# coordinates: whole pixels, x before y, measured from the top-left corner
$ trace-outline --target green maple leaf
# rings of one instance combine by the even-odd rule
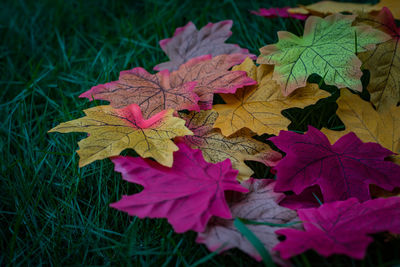
[[[362,85],[360,79],[362,75],[361,68],[361,61],[357,58],[356,53],[373,49],[376,44],[383,42],[391,38],[386,34],[369,26],[351,26],[356,16],[350,15],[335,14],[323,18],[312,16],[308,18],[305,24],[304,35],[300,37],[288,32],[278,32],[279,41],[275,44],[265,46],[260,49],[261,54],[256,63],[267,64],[274,64],[275,66],[273,77],[281,86],[285,97],[298,88],[305,86],[307,78],[312,74],[315,73],[323,77],[326,84],[334,85],[340,88],[345,87],[358,91],[362,91]]]

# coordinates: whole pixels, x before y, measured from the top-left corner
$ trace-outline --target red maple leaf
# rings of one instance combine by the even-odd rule
[[[379,44],[371,51],[361,53],[357,56],[364,62],[362,67],[370,71],[370,80],[367,89],[370,93],[372,103],[374,104],[378,111],[388,110],[399,103],[400,99],[400,85],[399,81],[400,69],[400,27],[397,27],[396,22],[390,10],[386,6],[375,16],[359,16],[357,19],[358,22],[370,25],[377,29],[390,35],[392,37],[385,42]]]

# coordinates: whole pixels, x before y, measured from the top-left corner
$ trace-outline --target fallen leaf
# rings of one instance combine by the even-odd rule
[[[256,63],[275,65],[273,78],[281,85],[283,93],[286,96],[298,88],[305,86],[307,78],[314,73],[324,78],[324,82],[329,85],[334,85],[338,87],[348,87],[357,91],[362,91],[362,85],[360,79],[362,75],[362,71],[360,70],[361,62],[356,55],[356,51],[361,52],[373,49],[377,43],[385,42],[391,37],[386,34],[367,25],[359,26],[351,26],[356,16],[354,15],[347,15],[335,14],[324,18],[312,16],[307,19],[305,24],[304,35],[299,37],[289,32],[278,32],[279,42],[275,44],[266,46],[260,49],[261,54]]]
[[[226,44],[225,41],[230,37],[232,33],[230,30],[233,23],[230,19],[216,23],[209,23],[199,31],[197,30],[195,25],[191,22],[184,26],[176,29],[173,37],[159,41],[162,49],[167,55],[169,57],[170,61],[159,64],[153,68],[156,70],[163,70],[167,69],[171,71],[178,69],[179,66],[191,59],[199,56],[211,54],[213,56],[224,54],[230,54],[239,53],[254,57],[247,49],[240,48],[238,45],[232,44]]]
[[[244,160],[249,160],[261,162],[269,166],[275,166],[281,158],[281,154],[271,149],[269,145],[260,142],[252,138],[252,133],[247,129],[243,129],[236,134],[229,137],[223,136],[219,129],[213,129],[214,122],[218,116],[217,112],[212,111],[192,112],[188,114],[180,113],[180,117],[186,121],[186,127],[193,132],[193,136],[186,136],[181,138],[184,142],[193,148],[200,148],[206,161],[213,163],[219,162],[229,158],[233,168],[239,170],[238,181],[246,180],[254,173],[244,162]]]
[[[384,7],[386,7],[390,10],[393,15],[395,19],[400,20],[400,6],[398,0],[381,0],[376,6],[379,10]]]
[[[341,95],[337,101],[338,107],[337,114],[345,126],[345,131],[335,131],[327,129],[322,129],[322,132],[327,136],[331,143],[333,143],[341,137],[349,132],[353,132],[364,142],[373,142],[378,143],[382,146],[396,153],[400,153],[400,107],[393,107],[387,111],[379,113],[376,111],[370,103],[363,100],[357,95],[352,93],[345,89],[341,89]],[[400,164],[400,155],[392,156],[397,164]]]
[[[201,109],[211,109],[212,107],[214,93],[235,93],[236,89],[245,86],[256,84],[256,82],[247,76],[246,72],[242,71],[228,71],[233,66],[242,63],[246,56],[242,54],[233,54],[229,55],[220,55],[213,58],[209,55],[201,56],[190,60],[180,66],[178,70],[171,73],[171,86],[177,88],[189,82],[196,82],[196,86],[194,87],[194,91],[199,97],[199,101],[198,103]]]
[[[146,158],[151,157],[161,164],[167,166],[172,166],[173,161],[173,157],[172,153],[179,148],[170,140],[177,136],[191,135],[194,134],[184,126],[184,120],[172,116],[174,110],[166,110],[159,113],[147,120],[143,119],[139,106],[133,104],[121,109],[114,109],[110,106],[98,106],[84,110],[86,117],[62,123],[49,131],[65,133],[72,132],[86,132],[90,135],[78,143],[80,148],[77,152],[80,157],[79,166],[82,167],[94,161],[118,155],[125,149],[132,148],[142,157]]]
[[[299,89],[295,92],[287,97],[283,95],[278,84],[272,80],[272,67],[265,65],[256,66],[251,59],[246,59],[242,64],[233,68],[235,70],[242,70],[247,72],[249,76],[258,82],[258,85],[237,90],[236,95],[229,94],[221,95],[226,104],[214,105],[213,109],[218,112],[219,116],[216,121],[214,127],[220,128],[223,135],[228,136],[245,127],[260,135],[265,133],[272,134],[278,134],[280,130],[286,130],[291,121],[281,114],[282,110],[294,107],[302,108],[312,104],[323,98],[327,97],[331,94],[319,89],[317,84],[309,84],[305,87]]]
[[[362,67],[370,71],[370,81],[367,88],[371,96],[371,101],[379,111],[387,110],[399,103],[400,99],[400,28],[397,28],[396,23],[389,9],[383,8],[377,16],[360,16],[357,18],[357,22],[367,24],[390,35],[391,39],[383,43],[377,45],[375,49],[370,51],[365,52],[358,55],[363,63]]]
[[[318,208],[302,209],[297,211],[303,224],[305,231],[294,229],[282,229],[275,233],[283,235],[287,238],[273,249],[280,252],[280,256],[285,259],[298,255],[309,249],[313,249],[323,256],[327,257],[333,254],[344,254],[356,259],[364,259],[367,247],[374,239],[367,235],[388,231],[396,233],[400,233],[400,197],[382,198],[367,201],[360,204],[358,200],[354,198],[325,204]]]
[[[118,81],[98,85],[93,87],[88,91],[78,97],[84,97],[90,100],[96,99],[109,101],[114,108],[122,108],[132,104],[138,104],[142,112],[145,119],[149,118],[161,111],[168,109],[181,110],[185,109],[192,110],[199,110],[198,103],[198,96],[193,92],[196,83],[192,82],[177,84],[176,87],[171,85],[169,70],[162,71],[154,75],[147,72],[145,69],[139,67],[131,70],[121,72]]]
[[[277,172],[275,191],[279,192],[292,191],[298,195],[306,188],[315,185],[319,185],[325,202],[329,202],[347,199],[351,197],[355,197],[361,201],[365,201],[370,199],[369,185],[374,184],[386,190],[390,191],[400,186],[400,166],[385,160],[384,159],[394,153],[376,143],[364,143],[353,133],[349,133],[342,137],[335,143],[331,145],[327,137],[321,132],[310,125],[307,133],[303,135],[288,131],[281,131],[279,136],[269,138],[279,149],[287,154],[278,164],[275,168]]]
[[[256,15],[265,17],[270,18],[280,17],[283,18],[293,18],[301,20],[305,20],[308,16],[306,15],[293,12],[294,13],[289,13],[288,10],[291,7],[285,7],[281,8],[267,8],[269,9],[264,8],[260,8],[259,11],[252,11],[250,12]]]
[[[177,234],[191,230],[199,232],[204,230],[211,216],[216,216],[229,219],[232,217],[223,192],[227,190],[242,192],[249,191],[239,184],[236,179],[237,171],[232,169],[229,159],[215,165],[204,161],[200,150],[193,150],[184,144],[178,143],[179,150],[174,153],[174,162],[172,168],[167,168],[147,159],[120,156],[113,159],[115,166],[115,171],[122,173],[123,180],[141,185],[145,188],[140,193],[128,196],[124,195],[118,202],[109,205],[114,208],[126,212],[132,216],[156,218],[167,218]]]
[[[266,222],[276,224],[285,224],[294,222],[298,220],[296,212],[280,206],[276,203],[285,195],[273,192],[274,181],[269,179],[252,179],[245,181],[242,185],[249,189],[249,193],[236,196],[230,203],[230,209],[233,217],[245,219],[260,222]],[[229,220],[217,218],[211,220],[204,232],[198,234],[196,242],[204,244],[213,252],[222,246],[221,252],[236,247],[248,254],[260,262],[261,257],[257,251],[253,246],[238,230],[233,224],[233,219]],[[275,230],[282,229],[282,227],[275,227],[267,225],[255,225],[249,224],[247,226],[261,241],[267,250],[271,252],[274,261],[281,264],[285,263],[276,252],[272,252],[272,248],[279,243]]]
[[[329,14],[345,12],[355,13],[362,12],[366,12],[377,11],[381,9],[376,6],[369,4],[339,2],[333,1],[322,1],[308,5],[302,5],[298,8],[289,8],[287,12],[292,13],[310,14],[322,16]]]

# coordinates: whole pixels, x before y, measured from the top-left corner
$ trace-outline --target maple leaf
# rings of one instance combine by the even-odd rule
[[[256,82],[247,76],[247,73],[243,71],[228,71],[233,66],[242,63],[246,56],[242,54],[233,54],[229,55],[220,55],[213,58],[209,55],[201,56],[190,60],[186,63],[181,65],[177,71],[172,72],[170,78],[172,87],[179,87],[188,82],[196,82],[196,86],[194,87],[194,91],[199,97],[199,105],[201,109],[211,109],[212,107],[213,97],[214,93],[235,93],[236,89],[245,86],[256,84]]]
[[[293,12],[294,13],[289,13],[288,10],[291,7],[285,7],[281,8],[267,8],[269,9],[264,8],[260,8],[259,11],[252,11],[250,12],[256,15],[271,18],[279,17],[284,18],[293,18],[301,20],[305,20],[308,16],[306,15]]]
[[[238,179],[240,181],[248,179],[254,172],[244,163],[244,160],[249,160],[261,162],[269,166],[275,166],[281,158],[281,154],[271,149],[269,145],[260,142],[252,138],[251,132],[247,129],[243,129],[236,134],[229,137],[223,136],[219,129],[213,129],[214,122],[218,116],[217,112],[212,111],[203,111],[199,113],[193,112],[188,114],[180,113],[180,117],[186,121],[186,127],[193,132],[193,136],[186,136],[181,138],[184,142],[193,148],[200,148],[206,161],[213,163],[219,162],[229,158],[233,168],[239,170]]]
[[[354,198],[325,204],[318,208],[302,209],[298,211],[300,219],[303,223],[305,231],[294,229],[285,229],[279,230],[275,233],[286,236],[286,239],[273,249],[279,251],[282,258],[286,259],[299,254],[309,249],[313,249],[325,257],[335,254],[344,254],[357,259],[361,259],[365,257],[367,247],[374,239],[367,234],[373,234],[386,231],[400,233],[400,197],[393,197],[370,200],[360,204],[358,200]]]
[[[230,209],[233,217],[235,217],[260,222],[266,222],[276,224],[284,224],[298,221],[296,212],[278,205],[277,202],[285,195],[273,191],[274,181],[269,179],[255,179],[251,178],[241,184],[249,189],[249,193],[234,196],[230,203]],[[240,232],[233,224],[233,220],[229,220],[217,218],[210,221],[205,231],[199,234],[195,242],[205,244],[212,252],[222,247],[221,252],[236,247],[253,257],[260,262],[261,257],[257,251],[253,246]],[[277,263],[284,264],[284,263],[277,253],[272,251],[272,248],[279,243],[275,230],[282,229],[282,227],[275,227],[267,225],[257,225],[251,224],[246,226],[259,238],[267,250],[271,252],[273,258]]]
[[[171,71],[178,69],[179,66],[191,59],[199,56],[211,54],[213,56],[224,54],[230,54],[239,53],[254,57],[256,56],[249,54],[249,50],[241,48],[237,45],[233,44],[226,44],[225,41],[230,37],[232,33],[230,30],[233,23],[230,19],[216,23],[209,23],[199,31],[197,30],[195,25],[191,22],[184,26],[176,29],[173,37],[159,41],[162,49],[167,55],[169,57],[170,61],[159,64],[153,68],[156,70],[162,70],[167,69]]]
[[[218,112],[219,116],[216,121],[214,127],[220,128],[223,135],[228,136],[245,127],[260,135],[265,133],[272,134],[278,134],[280,130],[285,129],[292,122],[281,114],[282,110],[294,107],[302,108],[309,105],[313,104],[318,100],[329,96],[330,94],[325,91],[319,89],[316,84],[309,84],[305,87],[298,90],[286,98],[282,93],[278,84],[272,80],[272,67],[265,65],[261,65],[256,67],[252,60],[248,58],[241,65],[233,67],[233,70],[243,70],[247,72],[249,76],[258,82],[258,85],[237,90],[236,95],[228,95],[230,94],[221,95],[226,104],[214,105],[213,109]]]
[[[113,159],[115,166],[115,171],[121,172],[123,179],[141,185],[145,188],[140,193],[128,196],[124,195],[118,202],[109,205],[114,208],[126,212],[132,216],[156,218],[167,218],[169,222],[177,233],[181,233],[190,230],[199,232],[204,230],[211,216],[216,216],[231,219],[231,213],[225,199],[224,191],[228,190],[242,192],[249,191],[236,181],[237,171],[232,169],[229,159],[215,165],[204,161],[200,150],[193,150],[183,143],[178,143],[179,150],[174,153],[174,162],[172,168],[167,168],[147,159],[120,156]]]
[[[363,63],[362,67],[370,71],[370,81],[367,88],[371,96],[371,102],[374,104],[378,111],[386,110],[393,106],[396,106],[400,99],[400,28],[397,28],[396,23],[389,9],[383,8],[377,16],[358,17],[356,21],[368,24],[390,35],[392,38],[385,42],[377,45],[375,49],[370,51],[365,52],[358,55]]]
[[[341,137],[349,132],[353,132],[364,142],[374,142],[379,144],[395,153],[400,153],[400,107],[391,107],[389,110],[378,113],[369,102],[364,101],[357,95],[352,93],[345,89],[341,89],[341,95],[337,101],[338,107],[337,114],[346,127],[344,131],[335,131],[323,128],[322,132],[327,136],[331,143],[333,143]],[[400,155],[392,156],[397,164],[400,164]]]
[[[302,14],[311,14],[321,16],[329,14],[347,12],[355,13],[360,12],[368,12],[377,11],[381,9],[374,5],[362,3],[351,3],[331,1],[321,1],[319,2],[308,5],[299,5],[299,8],[289,8],[288,11],[289,13]]]
[[[311,74],[315,73],[324,78],[324,82],[329,85],[334,85],[338,87],[348,87],[354,90],[361,91],[362,87],[360,79],[362,75],[362,71],[360,70],[361,62],[356,56],[356,52],[363,52],[374,48],[375,44],[387,41],[390,37],[386,34],[367,25],[359,26],[351,26],[356,15],[347,15],[336,14],[323,18],[312,16],[307,19],[305,24],[304,35],[299,37],[289,32],[278,32],[279,42],[276,44],[266,46],[260,49],[261,54],[256,63],[267,64],[275,64],[273,79],[280,83],[284,96],[288,95],[295,90],[306,85],[306,80]]]
[[[122,150],[129,148],[133,149],[143,158],[152,157],[161,164],[167,166],[172,166],[173,158],[172,152],[178,149],[171,139],[177,136],[191,135],[194,134],[184,126],[184,120],[172,116],[174,110],[166,110],[159,113],[147,120],[143,119],[139,106],[133,104],[121,109],[114,109],[110,106],[98,106],[84,110],[86,117],[62,123],[49,131],[65,133],[72,132],[85,132],[90,135],[78,143],[81,150],[77,151],[80,157],[79,166],[82,167],[94,161],[110,157],[119,155]]]
[[[109,101],[114,108],[122,108],[132,104],[138,104],[142,112],[145,119],[149,118],[159,112],[168,109],[181,110],[185,109],[192,110],[199,110],[198,103],[198,97],[193,90],[196,84],[195,82],[182,83],[171,87],[170,74],[168,70],[162,71],[154,75],[149,73],[143,68],[138,67],[131,70],[120,72],[119,80],[108,83],[95,86],[88,91],[83,93],[78,97],[84,97],[90,100],[96,99]]]
[[[374,184],[384,189],[389,191],[393,190],[395,186],[400,186],[400,166],[388,161],[384,161],[385,157],[392,155],[393,153],[385,148],[376,143],[363,143],[354,133],[350,133],[340,138],[335,144],[331,145],[327,137],[321,132],[313,127],[309,126],[308,132],[304,135],[282,130],[278,136],[269,138],[277,147],[287,154],[278,164],[275,168],[277,172],[277,181],[275,189],[277,192],[292,191],[298,195],[306,188],[315,185],[319,185],[325,202],[330,202],[355,197],[362,201],[370,199],[369,184]]]

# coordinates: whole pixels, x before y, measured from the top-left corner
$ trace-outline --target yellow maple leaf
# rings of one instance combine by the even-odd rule
[[[86,132],[90,135],[78,143],[80,148],[77,152],[80,157],[79,166],[82,167],[94,161],[118,155],[125,149],[130,148],[135,150],[141,157],[146,158],[151,157],[161,164],[166,166],[171,167],[173,162],[173,152],[179,149],[170,139],[177,136],[192,135],[193,133],[184,126],[185,122],[184,120],[172,116],[174,110],[165,110],[160,112],[147,120],[143,119],[139,106],[133,104],[121,109],[115,109],[108,105],[95,107],[85,110],[86,117],[62,123],[48,132],[59,132],[63,133],[74,132]]]
[[[281,114],[282,110],[295,107],[301,108],[313,104],[317,101],[330,95],[328,92],[319,89],[317,84],[309,84],[305,87],[298,89],[286,97],[282,93],[280,86],[276,81],[272,80],[273,70],[273,66],[263,65],[257,67],[251,59],[247,58],[242,64],[234,67],[233,70],[239,70],[246,71],[249,77],[257,81],[259,85],[250,86],[237,90],[236,94],[221,94],[226,104],[213,105],[213,109],[219,114],[214,126],[216,128],[220,128],[223,135],[228,136],[245,127],[260,135],[265,133],[277,135],[280,130],[287,130],[287,126],[292,122]]]
[[[371,103],[363,100],[357,95],[352,93],[346,89],[341,89],[341,95],[337,101],[338,106],[337,114],[344,124],[345,126],[345,131],[335,131],[324,128],[322,131],[328,138],[332,144],[344,135],[350,132],[354,132],[363,142],[373,142],[378,143],[384,147],[396,153],[400,153],[400,107],[394,107],[384,112],[378,113],[373,107]],[[400,164],[400,159],[399,154],[391,158],[398,164]]]
[[[193,148],[201,150],[205,160],[212,163],[217,163],[229,158],[233,168],[239,170],[237,179],[241,181],[249,179],[253,172],[244,162],[246,160],[257,161],[263,163],[268,166],[275,166],[281,158],[281,154],[275,151],[268,145],[253,138],[254,134],[247,128],[242,129],[231,136],[227,137],[221,134],[220,129],[212,128],[218,116],[216,112],[212,110],[200,111],[202,112],[179,113],[180,117],[186,120],[186,126],[195,134],[191,136],[186,136],[182,138],[184,142]]]
[[[319,2],[308,5],[302,5],[298,8],[292,8],[288,9],[288,12],[291,13],[310,14],[323,16],[329,14],[345,12],[368,12],[381,10],[379,6],[369,4],[353,3],[340,2],[332,1],[321,1]]]

